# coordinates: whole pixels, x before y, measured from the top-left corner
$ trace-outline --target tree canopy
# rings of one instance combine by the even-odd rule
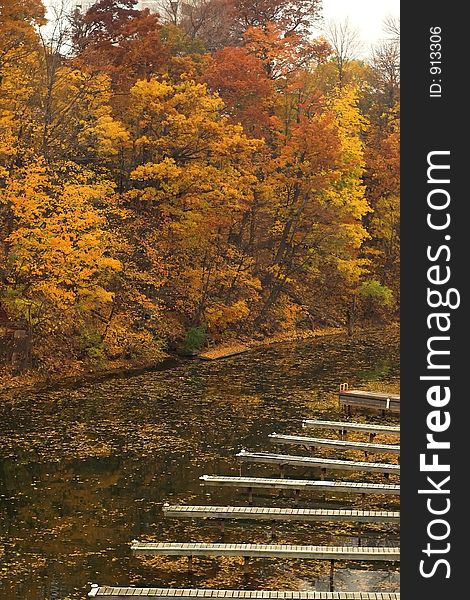
[[[313,38],[312,28],[320,18],[320,0],[192,0],[178,13],[162,10],[160,15],[137,9],[136,0],[99,0],[85,14],[76,9],[46,34],[45,11],[40,0],[0,0],[0,309],[27,334],[29,365],[56,369],[63,360],[90,361],[157,356],[161,349],[184,343],[196,331],[215,341],[233,336],[274,333],[281,330],[345,324],[349,319],[393,319],[399,298],[399,91],[397,39],[393,38],[376,49],[368,62],[356,58],[351,30],[331,27],[329,36]]]

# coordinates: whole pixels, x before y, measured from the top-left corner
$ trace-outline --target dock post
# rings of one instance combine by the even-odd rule
[[[279,474],[281,479],[284,479],[285,477],[285,465],[281,464],[279,464]],[[288,492],[283,490],[284,489],[280,489],[279,491],[279,495],[282,499],[286,493],[287,496]]]
[[[329,590],[330,592],[334,592],[334,560],[331,560],[330,563],[329,582]]]
[[[360,521],[358,525],[358,546],[361,546],[362,544],[361,535],[362,537],[362,522]]]
[[[221,538],[223,539],[225,536],[225,523],[223,520],[219,520],[218,523],[220,530]]]
[[[239,476],[242,477],[243,475],[243,463],[241,460],[239,463]]]
[[[294,492],[294,505],[297,506],[298,506],[300,494],[300,490],[298,489],[297,488]]]
[[[250,574],[249,573],[249,560],[250,560],[248,556],[244,556],[243,559],[243,571],[244,575]]]
[[[324,467],[322,467],[320,471],[320,480],[323,481],[325,480],[326,474],[326,468]],[[326,500],[326,493],[324,492],[321,497],[322,501],[325,502]]]
[[[271,522],[271,526],[270,537],[272,541],[276,539],[276,521],[274,520],[272,521]]]
[[[248,489],[248,501],[249,505],[252,505],[253,503],[253,489],[254,488],[250,487]]]

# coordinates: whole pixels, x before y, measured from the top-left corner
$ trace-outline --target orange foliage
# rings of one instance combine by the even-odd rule
[[[226,48],[215,53],[209,66],[203,75],[203,79],[208,85],[211,90],[220,94],[226,106],[232,121],[241,123],[247,133],[255,137],[263,136],[269,128],[271,122],[270,117],[270,111],[273,101],[274,89],[272,83],[266,74],[261,60],[243,48]]]
[[[77,11],[74,16],[73,42],[78,54],[74,62],[83,67],[109,73],[116,87],[127,88],[140,78],[146,78],[165,71],[169,62],[170,54],[168,46],[163,44],[160,37],[160,22],[157,14],[150,14],[148,10],[142,11],[136,10],[136,0],[100,0],[83,15]]]

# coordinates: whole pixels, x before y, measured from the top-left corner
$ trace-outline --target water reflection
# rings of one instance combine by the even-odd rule
[[[129,378],[115,379],[74,389],[38,393],[7,400],[0,404],[0,471],[1,557],[0,597],[5,600],[84,599],[86,583],[234,587],[311,587],[325,575],[325,565],[308,562],[257,561],[251,573],[243,577],[237,559],[198,559],[194,576],[188,576],[184,560],[161,558],[146,562],[130,557],[129,542],[137,536],[165,541],[218,540],[221,532],[212,524],[166,520],[161,518],[161,505],[165,500],[198,503],[245,503],[244,495],[237,491],[200,488],[198,477],[203,474],[237,474],[238,467],[232,455],[241,448],[269,449],[268,432],[300,432],[300,421],[305,417],[338,418],[337,407],[332,399],[340,381],[361,384],[376,380],[381,387],[398,381],[398,346],[396,338],[382,343],[383,336],[369,334],[353,342],[341,336],[274,346],[218,362],[179,361],[170,369]],[[278,526],[278,542],[327,544],[357,543],[355,524],[304,524]],[[269,526],[246,524],[227,528],[226,541],[268,541]],[[396,530],[388,526],[369,527],[367,544],[396,543]],[[359,502],[353,497],[338,496],[327,501],[327,505],[350,506]],[[303,506],[326,506],[321,498],[302,498]],[[258,493],[256,503],[273,505],[273,495]],[[289,505],[291,498],[275,496],[275,505]],[[298,477],[312,476],[312,472],[297,470]],[[254,467],[250,472],[267,472],[265,467]],[[392,577],[389,590],[398,585]]]

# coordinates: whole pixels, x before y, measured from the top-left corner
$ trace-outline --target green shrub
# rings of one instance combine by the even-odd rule
[[[359,290],[359,294],[361,301],[363,317],[369,320],[371,319],[381,322],[387,321],[392,316],[394,305],[394,299],[392,290],[386,286],[381,284],[376,280],[364,281]]]
[[[100,334],[93,330],[87,329],[82,329],[80,335],[80,345],[83,352],[86,356],[89,359],[98,366],[103,366],[106,360],[106,355],[104,342]]]
[[[205,324],[203,324],[198,326],[192,327],[187,331],[185,341],[183,347],[185,351],[190,352],[194,352],[200,350],[204,345],[206,341],[207,337],[207,328]]]
[[[393,292],[386,286],[381,284],[376,280],[370,280],[362,283],[359,292],[360,296],[364,299],[368,299],[379,306],[386,307],[391,307],[393,304]]]

